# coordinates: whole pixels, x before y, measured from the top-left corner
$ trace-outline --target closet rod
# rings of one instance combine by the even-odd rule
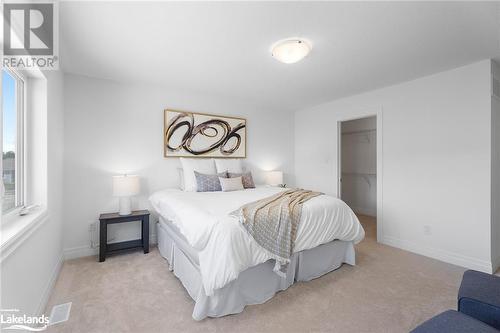
[[[376,176],[376,173],[357,173],[347,172],[343,172],[341,173],[347,175],[364,176]]]
[[[370,130],[361,130],[357,131],[343,132],[342,135],[358,134],[365,133],[376,132],[376,129],[372,129]]]

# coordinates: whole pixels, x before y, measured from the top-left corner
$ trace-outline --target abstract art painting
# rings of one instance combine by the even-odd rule
[[[172,110],[168,109],[164,111],[164,157],[200,157],[223,158],[242,158],[246,157],[246,120],[241,118],[214,115]]]

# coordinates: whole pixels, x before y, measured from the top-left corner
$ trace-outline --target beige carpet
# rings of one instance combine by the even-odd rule
[[[70,321],[52,326],[50,332],[198,332],[207,331],[230,332],[407,332],[423,321],[444,310],[456,307],[456,295],[464,269],[380,244],[375,241],[376,227],[374,219],[362,216],[361,220],[367,232],[367,238],[357,246],[357,267],[344,265],[339,269],[313,281],[295,284],[289,289],[279,293],[265,304],[249,306],[240,314],[196,322],[191,317],[193,303],[179,281],[167,268],[166,263],[155,247],[149,255],[136,252],[109,257],[104,263],[98,263],[95,257],[82,258],[65,262],[47,307],[48,313],[54,304],[73,302]]]

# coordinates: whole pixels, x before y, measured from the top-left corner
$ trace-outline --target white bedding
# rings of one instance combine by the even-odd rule
[[[260,264],[270,259],[268,255],[245,230],[240,224],[237,218],[229,215],[232,212],[247,203],[270,196],[284,190],[276,187],[257,187],[259,188],[228,192],[186,192],[176,189],[168,189],[156,192],[150,197],[150,201],[157,212],[177,226],[192,247],[199,251],[200,272],[204,289],[207,296],[212,296],[214,290],[221,288],[238,277],[239,273],[250,267]],[[342,200],[326,195],[321,195],[304,203],[300,222],[298,227],[294,251],[299,252],[337,239],[357,243],[364,238],[364,230],[353,212]]]

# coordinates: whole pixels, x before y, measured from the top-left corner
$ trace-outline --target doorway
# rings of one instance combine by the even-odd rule
[[[340,198],[350,206],[352,210],[356,213],[366,232],[366,238],[376,241],[377,237],[377,121],[376,116],[368,117],[345,121],[340,122],[339,130],[339,165],[340,169],[339,176],[339,184]]]

